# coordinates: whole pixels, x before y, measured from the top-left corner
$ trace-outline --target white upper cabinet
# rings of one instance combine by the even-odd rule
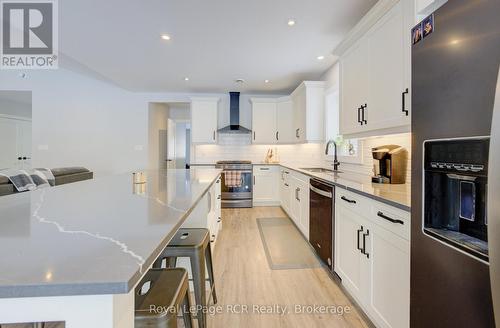
[[[403,96],[405,100],[405,111],[409,105],[406,100],[407,93],[405,92],[409,85],[405,80],[405,66],[410,64],[405,59],[405,47],[409,47],[409,33],[405,39],[404,10],[404,4],[400,1],[376,24],[367,35],[369,68],[368,84],[369,88],[368,103],[365,110],[366,130],[374,130],[411,124],[409,118],[403,110]]]
[[[252,106],[252,143],[257,144],[273,144],[278,142],[278,135],[276,118],[277,114],[277,106],[276,99],[258,98],[251,98]]]
[[[220,98],[206,97],[207,98],[193,97],[191,100],[191,109],[192,143],[199,144],[213,144],[217,143],[217,134],[218,112],[218,105]]]
[[[290,97],[283,97],[279,98],[253,98],[250,100],[252,104],[252,143],[257,144],[287,144],[296,143],[295,136],[293,132],[294,122],[292,101],[291,103]]]
[[[315,142],[324,141],[324,82],[318,81],[304,81],[291,95],[293,106],[293,133],[296,143]]]
[[[278,144],[290,144],[295,142],[295,135],[293,129],[294,124],[293,107],[292,101],[289,97],[286,97],[278,99],[276,110],[276,123],[278,135]]]
[[[368,70],[368,46],[364,39],[362,39],[348,50],[342,57],[340,62],[341,68],[341,76],[340,91],[341,95],[340,126],[340,134],[350,134],[358,132],[362,124],[362,108],[368,100],[368,79],[366,78]]]
[[[340,60],[341,70],[341,86],[340,133],[345,135],[362,134],[366,136],[409,131],[410,125],[410,84],[411,80],[410,73],[410,32],[413,21],[414,4],[413,0],[400,0],[386,12],[349,48],[342,55]]]

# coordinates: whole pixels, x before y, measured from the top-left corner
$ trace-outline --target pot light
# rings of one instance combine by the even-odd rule
[[[264,80],[265,83],[269,83],[270,81],[271,80],[266,80],[268,79]]]
[[[289,27],[290,26],[294,26],[296,23],[297,22],[293,19],[289,19],[287,23]]]
[[[171,38],[168,34],[162,34],[161,37],[161,39],[168,41],[172,39]]]
[[[325,58],[325,56],[321,55],[316,58],[319,60],[324,60]]]
[[[189,81],[189,77],[185,77],[184,80],[185,81]]]

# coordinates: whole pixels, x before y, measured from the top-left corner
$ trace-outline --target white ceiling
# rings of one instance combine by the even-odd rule
[[[301,80],[317,79],[334,61],[331,51],[377,0],[146,0],[73,0],[59,2],[59,28],[60,52],[124,88],[135,91],[158,92],[223,92],[238,90],[248,93],[287,93],[294,89]],[[297,23],[292,28],[287,25],[288,18],[294,18]],[[169,34],[172,39],[166,42],[159,37],[163,33]],[[234,84],[237,78],[245,79],[246,83],[241,86]],[[325,60],[319,62],[316,57],[325,54]],[[267,79],[271,80],[268,84],[263,81]]]

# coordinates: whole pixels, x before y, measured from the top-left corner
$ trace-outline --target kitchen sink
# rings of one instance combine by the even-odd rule
[[[307,172],[319,173],[332,174],[341,173],[341,171],[331,169],[323,168],[299,168],[302,170],[309,171]]]

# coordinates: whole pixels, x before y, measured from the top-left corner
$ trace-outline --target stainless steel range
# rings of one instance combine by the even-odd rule
[[[222,208],[248,208],[252,207],[253,198],[252,187],[252,165],[251,161],[218,161],[215,167],[223,169],[221,189],[222,195]]]

